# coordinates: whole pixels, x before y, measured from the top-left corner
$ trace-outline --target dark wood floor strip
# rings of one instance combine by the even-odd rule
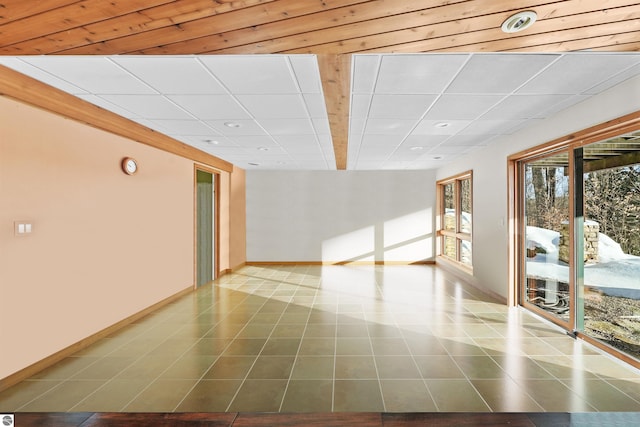
[[[15,427],[34,426],[59,427],[182,427],[206,426],[211,427],[321,427],[392,427],[425,426],[494,426],[525,427],[603,425],[637,427],[640,423],[640,413],[621,412],[613,413],[463,413],[335,413],[144,413],[15,413]]]

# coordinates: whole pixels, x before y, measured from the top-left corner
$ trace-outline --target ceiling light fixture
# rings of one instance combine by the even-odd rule
[[[517,32],[522,31],[528,28],[536,21],[537,17],[536,12],[532,11],[523,11],[515,14],[506,19],[503,23],[501,27],[502,31],[506,33],[513,33]]]
[[[232,122],[225,122],[224,125],[231,128],[239,128],[240,126],[240,124]]]
[[[217,145],[219,144],[219,141],[210,139],[205,139],[202,141],[208,144]]]
[[[257,163],[249,162],[248,164],[252,166],[258,166],[261,164]]]
[[[258,147],[257,149],[260,151],[269,151],[269,148],[265,147]]]
[[[434,127],[439,128],[445,128],[450,126],[451,124],[447,122],[439,122],[434,125]]]
[[[423,150],[424,147],[420,146],[414,146],[409,148],[411,149],[409,150],[414,151],[418,151]]]
[[[442,158],[442,156],[433,156],[433,160],[441,160]]]

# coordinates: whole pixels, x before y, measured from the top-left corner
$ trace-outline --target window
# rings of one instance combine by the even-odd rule
[[[472,268],[472,172],[468,171],[459,175],[438,181],[439,221],[439,255],[453,261],[468,269]]]

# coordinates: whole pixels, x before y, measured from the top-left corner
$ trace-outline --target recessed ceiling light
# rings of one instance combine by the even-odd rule
[[[410,147],[410,150],[414,151],[418,151],[423,150],[424,147],[420,146],[412,146],[414,147]]]
[[[442,156],[433,156],[433,160],[441,160],[442,158]]]
[[[217,145],[219,144],[219,141],[210,139],[205,139],[202,141],[208,144]]]
[[[439,128],[445,128],[450,126],[451,124],[447,122],[439,122],[434,125],[434,127]]]
[[[502,31],[506,33],[513,33],[517,32],[522,31],[528,28],[536,21],[537,17],[536,12],[532,11],[522,11],[524,12],[519,12],[511,16],[504,21],[501,27]]]
[[[267,147],[258,147],[257,149],[260,151],[269,151],[269,148]]]
[[[261,164],[257,163],[249,162],[248,164],[252,166],[258,166]]]
[[[231,128],[239,128],[240,126],[240,124],[233,122],[225,122],[224,125]]]

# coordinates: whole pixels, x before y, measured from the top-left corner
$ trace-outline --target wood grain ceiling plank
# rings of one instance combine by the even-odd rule
[[[380,34],[305,48],[289,50],[283,53],[336,52],[346,53],[365,52],[424,52],[464,46],[491,41],[504,40],[508,43],[516,43],[518,48],[522,46],[518,40],[521,36],[508,35],[500,31],[501,24],[513,12],[504,12],[495,14],[473,17],[467,19],[396,31],[384,34]],[[557,3],[537,7],[541,14],[557,17],[537,21],[535,25],[526,31],[527,35],[559,31],[571,26],[575,27],[596,25],[603,22],[631,20],[638,16],[640,6],[634,5],[610,9],[603,11],[593,3],[587,5],[580,3],[582,7],[573,9],[565,8],[563,16],[557,9]],[[617,5],[626,2],[618,0]],[[581,12],[575,15],[573,11]]]
[[[90,45],[64,51],[63,54],[108,54],[141,53],[146,49],[164,45],[171,44],[209,35],[276,21],[284,21],[292,17],[305,15],[360,2],[364,0],[307,0],[303,2],[294,2],[283,0],[277,0],[264,5],[256,5],[205,18],[165,27],[128,36],[105,41],[97,45]]]
[[[558,51],[576,51],[583,50],[596,51],[627,52],[640,51],[640,32],[631,32],[619,34],[608,34],[603,36],[591,37],[586,39],[572,40],[540,45],[531,46],[515,49],[512,51],[523,52]]]
[[[24,0],[3,0],[0,5],[0,25],[30,16],[38,14],[69,5],[70,4],[77,3],[82,0],[41,0],[37,2],[28,2]]]
[[[0,26],[0,46],[7,46],[34,38],[34,33],[44,36],[54,33],[64,31],[84,25],[103,20],[107,17],[113,17],[127,14],[153,6],[170,2],[172,0],[113,0],[106,2],[102,0],[84,0],[79,2],[51,10],[40,14],[27,17]]]
[[[0,65],[0,96],[6,96],[83,123],[186,158],[229,172],[234,168],[232,164],[146,127],[46,84],[8,68]]]
[[[53,53],[129,36],[160,28],[178,25],[184,22],[215,16],[250,6],[272,2],[276,0],[248,0],[220,3],[213,2],[209,0],[186,0],[170,1],[164,0],[160,6],[138,10],[134,12],[59,32],[22,43],[14,44],[0,50],[0,53],[9,54],[18,54],[22,52]]]
[[[518,37],[514,39],[497,39],[488,34],[485,40],[479,38],[477,43],[460,44],[463,38],[467,41],[473,39],[466,37],[461,37],[456,40],[452,39],[449,47],[441,47],[441,51],[501,52],[506,51],[540,50],[542,46],[565,44],[575,41],[574,46],[580,46],[578,50],[590,49],[599,46],[592,43],[599,37],[611,37],[617,34],[636,33],[640,30],[640,19],[632,19],[632,20],[588,26]]]
[[[306,37],[319,35],[321,37],[332,32],[326,30],[337,27],[344,28],[349,24],[367,22],[386,16],[403,15],[411,11],[423,17],[426,13],[424,0],[412,0],[400,2],[391,2],[387,0],[372,0],[349,6],[288,19],[288,20],[269,23],[217,34],[184,42],[179,45],[173,45],[162,46],[158,48],[146,50],[145,54],[164,54],[168,52],[181,51],[200,53],[237,53],[234,49],[240,50],[244,53],[273,53],[286,49],[276,45],[284,43],[299,43],[302,37],[302,46],[309,43]],[[441,0],[429,5],[428,9],[450,3],[469,3],[470,0]],[[291,38],[292,42],[285,42],[287,37]],[[409,25],[411,21],[406,21],[404,25]]]
[[[336,162],[336,166],[338,170],[346,170],[347,165],[348,137],[350,98],[351,64],[351,55],[328,55],[318,55],[318,63],[329,121]]]

